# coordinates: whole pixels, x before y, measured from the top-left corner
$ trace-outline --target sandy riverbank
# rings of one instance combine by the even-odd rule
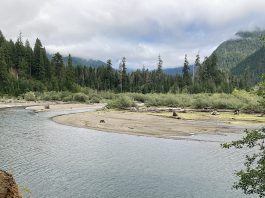
[[[102,103],[93,104],[77,103],[67,103],[63,102],[47,101],[34,101],[30,102],[26,101],[17,101],[13,102],[0,102],[0,109],[18,107],[25,107],[25,109],[34,111],[35,112],[52,111],[78,109],[96,109],[94,110],[100,109],[106,106],[106,104]]]
[[[235,123],[232,123],[228,120],[219,119],[218,116],[203,116],[200,118],[196,117],[197,113],[192,113],[192,118],[187,118],[177,119],[170,116],[170,113],[151,113],[120,111],[99,111],[95,112],[89,112],[66,115],[55,117],[52,119],[56,122],[67,125],[78,127],[94,129],[103,131],[127,134],[145,136],[149,136],[162,138],[177,139],[181,136],[188,136],[194,134],[217,134],[241,132],[251,123],[248,122],[242,126]],[[190,116],[188,113],[185,113],[186,118]],[[250,126],[255,126],[253,122]],[[104,123],[100,121],[104,119]],[[235,120],[231,118],[231,121]]]
[[[104,107],[106,105],[102,103],[94,104],[76,103],[63,103],[59,104],[49,104],[48,108],[44,106],[47,106],[47,104],[32,106],[25,108],[28,110],[32,110],[36,112],[49,111],[67,110],[74,109],[100,109]]]
[[[36,101],[19,101],[15,100],[17,101],[7,100],[9,101],[1,102],[0,103],[0,109],[8,108],[17,107],[23,107],[36,106],[48,104],[48,102],[38,101],[34,102]]]

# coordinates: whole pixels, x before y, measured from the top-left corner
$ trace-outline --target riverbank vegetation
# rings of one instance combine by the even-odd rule
[[[148,107],[173,107],[201,109],[207,108],[214,109],[240,109],[246,112],[262,112],[263,110],[261,103],[262,97],[254,93],[241,90],[234,90],[231,94],[219,93],[210,93],[188,94],[177,94],[167,93],[169,94],[155,93],[146,94],[138,93],[118,93],[102,91],[98,91],[82,88],[80,92],[74,93],[67,91],[57,92],[53,91],[49,92],[28,92],[12,99],[14,100],[37,101],[56,101],[71,102],[94,103],[107,103],[109,108],[124,109],[131,107],[136,107],[142,104]],[[5,102],[9,101],[13,98],[7,96],[0,98],[0,101]]]

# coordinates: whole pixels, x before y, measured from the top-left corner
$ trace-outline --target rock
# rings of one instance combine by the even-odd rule
[[[130,109],[129,110],[133,112],[137,112],[139,110],[135,107],[130,107]]]
[[[216,111],[218,110],[215,110],[211,112],[211,115],[218,115],[220,114]]]
[[[239,115],[240,111],[239,109],[235,109],[234,111],[234,115]]]
[[[18,187],[12,175],[6,172],[7,171],[1,171],[0,169],[0,197],[3,198],[22,198],[22,197],[19,192]]]
[[[183,109],[179,112],[183,113],[187,113],[188,112],[184,109]]]

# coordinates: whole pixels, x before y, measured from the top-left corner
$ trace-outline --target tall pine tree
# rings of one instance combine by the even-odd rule
[[[191,79],[190,70],[189,63],[187,57],[187,55],[185,55],[185,57],[183,69],[182,71],[183,75],[183,83],[184,87],[187,86],[191,85]]]

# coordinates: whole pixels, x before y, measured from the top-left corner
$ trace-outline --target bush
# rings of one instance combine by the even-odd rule
[[[48,101],[61,101],[61,99],[62,101],[61,92],[51,91],[49,92],[44,92],[43,96],[42,97],[43,100]]]
[[[114,93],[109,91],[101,91],[99,94],[101,98],[108,99],[113,99],[117,98],[117,94]]]
[[[71,93],[70,95],[63,97],[62,101],[63,100],[65,102],[69,102],[73,101],[73,95]]]
[[[197,94],[193,96],[192,107],[198,109],[196,108],[201,109],[209,107],[212,107],[212,103],[209,100],[209,96],[208,96],[205,94]]]
[[[133,99],[129,97],[124,95],[122,95],[117,98],[109,102],[107,106],[110,108],[120,109],[124,109],[135,106],[135,104],[133,100],[131,100]]]
[[[73,95],[73,100],[79,102],[87,102],[89,98],[88,97],[86,94],[82,93],[77,93]]]
[[[31,91],[24,94],[24,99],[27,101],[35,101],[36,100],[36,96],[35,96],[34,92]]]
[[[98,95],[92,95],[90,98],[90,102],[93,103],[100,103],[101,99]]]
[[[222,109],[235,109],[239,108],[243,105],[241,101],[237,98],[230,94],[226,94],[222,93],[223,94],[213,94],[210,98],[212,105],[213,108]]]
[[[147,95],[139,93],[128,93],[127,95],[132,98],[136,101],[144,103],[149,97],[149,95]]]
[[[192,103],[191,95],[185,94],[148,94],[148,96],[145,103],[148,106],[159,106],[176,107],[189,107],[193,104]]]

